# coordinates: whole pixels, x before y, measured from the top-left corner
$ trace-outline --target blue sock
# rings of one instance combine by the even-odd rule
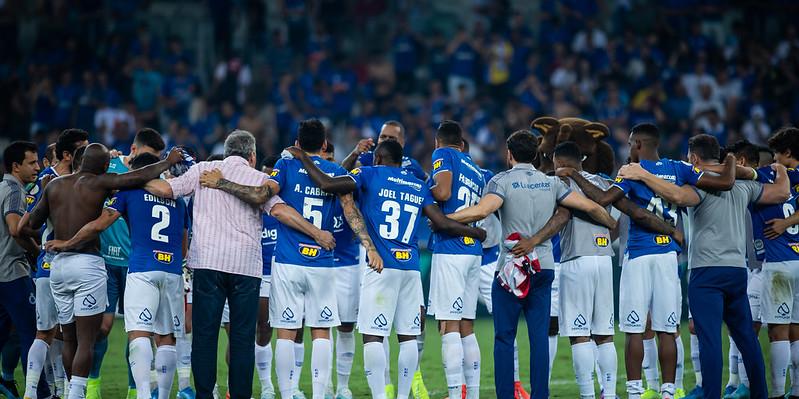
[[[95,379],[100,377],[100,371],[104,357],[108,349],[108,337],[102,337],[96,341],[94,347],[93,360],[92,367],[89,374],[89,378]]]
[[[129,385],[129,389],[135,389],[136,387],[135,382],[133,378],[130,366],[129,358],[130,352],[130,347],[126,341],[125,346],[125,355],[126,363],[128,378]]]

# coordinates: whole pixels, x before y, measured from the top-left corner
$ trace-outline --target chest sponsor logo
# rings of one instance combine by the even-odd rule
[[[350,174],[355,175],[357,175],[361,173],[361,169],[359,168],[355,168],[350,171]]]
[[[409,261],[412,257],[412,252],[411,250],[403,249],[392,249],[392,253],[394,258],[399,261],[404,262]]]
[[[476,244],[476,240],[474,238],[468,237],[463,237],[463,243],[468,246],[473,246]]]
[[[42,267],[43,270],[50,270],[51,266],[49,262],[43,262]]]
[[[670,236],[666,235],[656,235],[655,237],[654,235],[654,240],[655,244],[662,246],[668,245],[672,242],[672,238]]]
[[[609,238],[607,235],[601,234],[597,234],[599,235],[594,235],[594,242],[597,247],[604,248],[608,246],[610,242]]]
[[[104,204],[105,207],[109,207],[113,205],[117,200],[117,198],[115,197],[107,199]]]
[[[173,258],[174,258],[173,254],[168,252],[163,251],[159,251],[155,250],[157,251],[153,251],[154,257],[155,260],[161,263],[166,264],[170,264],[173,262]]]
[[[624,181],[624,179],[620,177],[616,177],[614,180],[615,183],[620,183]]]
[[[316,258],[320,255],[321,247],[317,246],[304,244],[300,244],[299,249],[299,253],[304,257],[312,259]]]
[[[795,253],[799,254],[799,243],[790,243],[789,246]]]
[[[35,196],[33,195],[26,195],[26,204],[29,205],[33,204],[35,200]]]

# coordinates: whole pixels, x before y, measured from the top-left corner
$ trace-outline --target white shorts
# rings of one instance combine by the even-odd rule
[[[551,287],[551,294],[550,317],[556,318],[560,315],[560,277],[561,263],[556,262],[554,265],[554,276]]]
[[[259,297],[262,298],[268,298],[270,297],[271,287],[271,275],[262,275],[261,280]]]
[[[422,286],[420,271],[389,269],[383,269],[381,273],[370,270],[365,273],[363,280],[360,304],[360,310],[357,323],[359,332],[363,334],[386,337],[390,336],[392,326],[398,335],[406,335],[415,336],[421,334],[421,308],[419,304],[422,300]]]
[[[431,277],[428,313],[435,316],[436,320],[457,320],[468,319],[472,320],[476,318],[476,310],[479,293],[480,269],[482,256],[476,255],[432,254]]]
[[[336,274],[336,296],[339,314],[339,318],[342,323],[355,323],[358,319],[358,314],[361,285],[361,276],[363,272],[360,265],[338,267],[334,269]]]
[[[560,304],[559,331],[561,336],[574,337],[585,337],[593,335],[614,335],[614,307],[612,258],[608,256],[584,256],[560,263]]]
[[[762,303],[763,279],[763,274],[761,269],[749,269],[748,274],[747,293],[750,309],[752,316],[753,322],[762,322]]]
[[[769,324],[784,324],[799,323],[799,261],[789,261],[785,262],[763,262],[762,271],[763,282],[761,298],[761,309],[763,322]]]
[[[50,277],[42,277],[35,280],[36,304],[36,314],[37,320],[36,325],[38,331],[48,331],[56,327],[58,323],[58,315],[52,290],[50,283]]]
[[[159,271],[127,273],[124,306],[125,328],[127,332],[136,331],[144,331],[160,335],[168,335],[183,336],[185,317],[183,302],[183,280],[181,275]]]
[[[482,265],[480,268],[479,299],[486,307],[489,313],[493,312],[491,293],[494,278],[496,271],[497,262],[493,262],[486,265]]]
[[[675,333],[679,323],[678,316],[678,293],[681,288],[677,270],[677,256],[675,251],[663,254],[645,255],[630,259],[625,255],[621,276],[619,302],[621,331],[628,333],[644,333],[648,314],[651,321],[653,331]]]
[[[51,265],[50,285],[58,314],[58,323],[63,325],[72,323],[75,317],[92,316],[104,312],[108,304],[107,295],[107,273],[103,258],[97,255],[69,252],[56,254]]]
[[[336,285],[336,269],[325,267],[308,267],[274,262],[272,270],[272,281],[269,308],[270,324],[273,328],[290,329],[301,329],[304,320],[307,327],[320,328],[328,328],[340,326],[336,294],[336,289],[330,289]]]

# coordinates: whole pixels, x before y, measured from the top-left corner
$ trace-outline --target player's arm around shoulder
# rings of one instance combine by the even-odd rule
[[[556,171],[555,175],[562,178],[570,178],[588,198],[602,206],[607,206],[616,202],[625,196],[625,192],[617,186],[612,186],[606,190],[604,190],[585,178],[580,172],[573,168],[560,168]]]
[[[581,194],[575,191],[571,191],[559,200],[559,204],[572,209],[580,210],[586,213],[595,221],[607,227],[612,230],[616,228],[617,222],[608,212],[604,207]]]
[[[790,197],[790,181],[785,166],[776,163],[772,165],[776,175],[773,183],[769,184],[762,184],[762,192],[756,200],[750,202],[756,202],[762,204],[778,204],[787,201]],[[761,184],[753,182],[746,182],[744,183],[758,186]]]
[[[210,169],[202,172],[199,177],[199,182],[202,187],[224,191],[253,206],[260,207],[265,204],[275,195],[280,192],[280,187],[279,183],[271,179],[265,178],[263,183],[259,186],[251,186],[239,184],[225,178],[220,169]],[[275,172],[280,173],[276,167]]]
[[[617,174],[619,178],[639,181],[647,186],[659,196],[671,203],[678,206],[684,207],[697,206],[701,201],[700,195],[693,186],[687,185],[679,186],[658,177],[647,171],[639,163],[632,163],[622,167]]]
[[[458,222],[444,215],[436,204],[432,203],[427,205],[423,209],[424,215],[428,217],[432,224],[433,230],[440,231],[453,236],[464,236],[474,238],[484,242],[487,232],[481,228],[472,227]]]
[[[489,192],[483,196],[477,204],[463,209],[454,213],[447,215],[448,218],[461,223],[469,223],[485,219],[488,216],[499,209],[504,204],[504,198],[497,194],[492,192]]]

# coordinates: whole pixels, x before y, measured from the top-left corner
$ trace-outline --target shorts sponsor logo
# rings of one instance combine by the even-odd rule
[[[84,307],[89,308],[96,306],[97,302],[96,298],[92,295],[90,294],[83,298],[82,303]]]
[[[457,298],[452,304],[452,309],[456,312],[460,313],[463,309],[463,300],[461,297],[457,297]]]
[[[175,327],[179,327],[181,326],[181,322],[179,317],[177,316],[173,316],[173,323]]]
[[[796,253],[799,253],[799,243],[790,243],[789,245],[792,250]]]
[[[405,262],[409,261],[412,257],[412,252],[411,250],[403,249],[391,249],[394,258],[399,261],[404,262]]]
[[[670,325],[676,325],[677,323],[677,321],[676,314],[673,312],[668,316],[667,321],[669,324]]]
[[[331,309],[329,307],[325,306],[320,313],[320,320],[327,321],[331,320],[332,318],[333,313]]]
[[[668,245],[672,242],[672,238],[670,236],[666,235],[656,235],[655,237],[654,235],[654,240],[655,244],[663,246]]]
[[[787,303],[783,302],[777,309],[777,313],[779,317],[783,318],[787,318],[790,314],[790,309]]]
[[[154,258],[155,260],[161,263],[166,264],[171,264],[173,261],[173,254],[169,252],[155,250],[154,252],[153,250]]]
[[[475,245],[476,241],[474,238],[470,237],[464,237],[462,238],[465,245],[469,246],[473,246]]]
[[[629,326],[640,326],[640,317],[636,311],[632,311],[626,316],[626,321]]]
[[[573,328],[576,330],[587,330],[586,326],[587,322],[585,318],[582,314],[578,314],[578,316],[574,319],[573,324]]]
[[[755,240],[754,241],[754,249],[759,252],[760,250],[761,252],[764,248],[764,243],[762,239],[757,239]]]
[[[388,323],[387,319],[384,314],[380,313],[373,321],[373,326],[377,329],[382,330],[386,330]]]
[[[144,308],[140,313],[138,317],[142,322],[148,323],[152,320],[153,316],[151,312],[148,308]]]
[[[596,234],[598,235],[594,235],[594,242],[597,247],[604,248],[608,246],[610,241],[608,236],[603,234]]]
[[[413,324],[416,327],[420,327],[421,325],[421,318],[419,314],[418,313],[414,319]]]
[[[288,307],[287,306],[281,314],[283,321],[292,321],[295,316],[294,312]]]
[[[303,256],[307,258],[315,258],[320,255],[321,247],[317,246],[304,244],[300,244],[299,249],[299,253]]]

